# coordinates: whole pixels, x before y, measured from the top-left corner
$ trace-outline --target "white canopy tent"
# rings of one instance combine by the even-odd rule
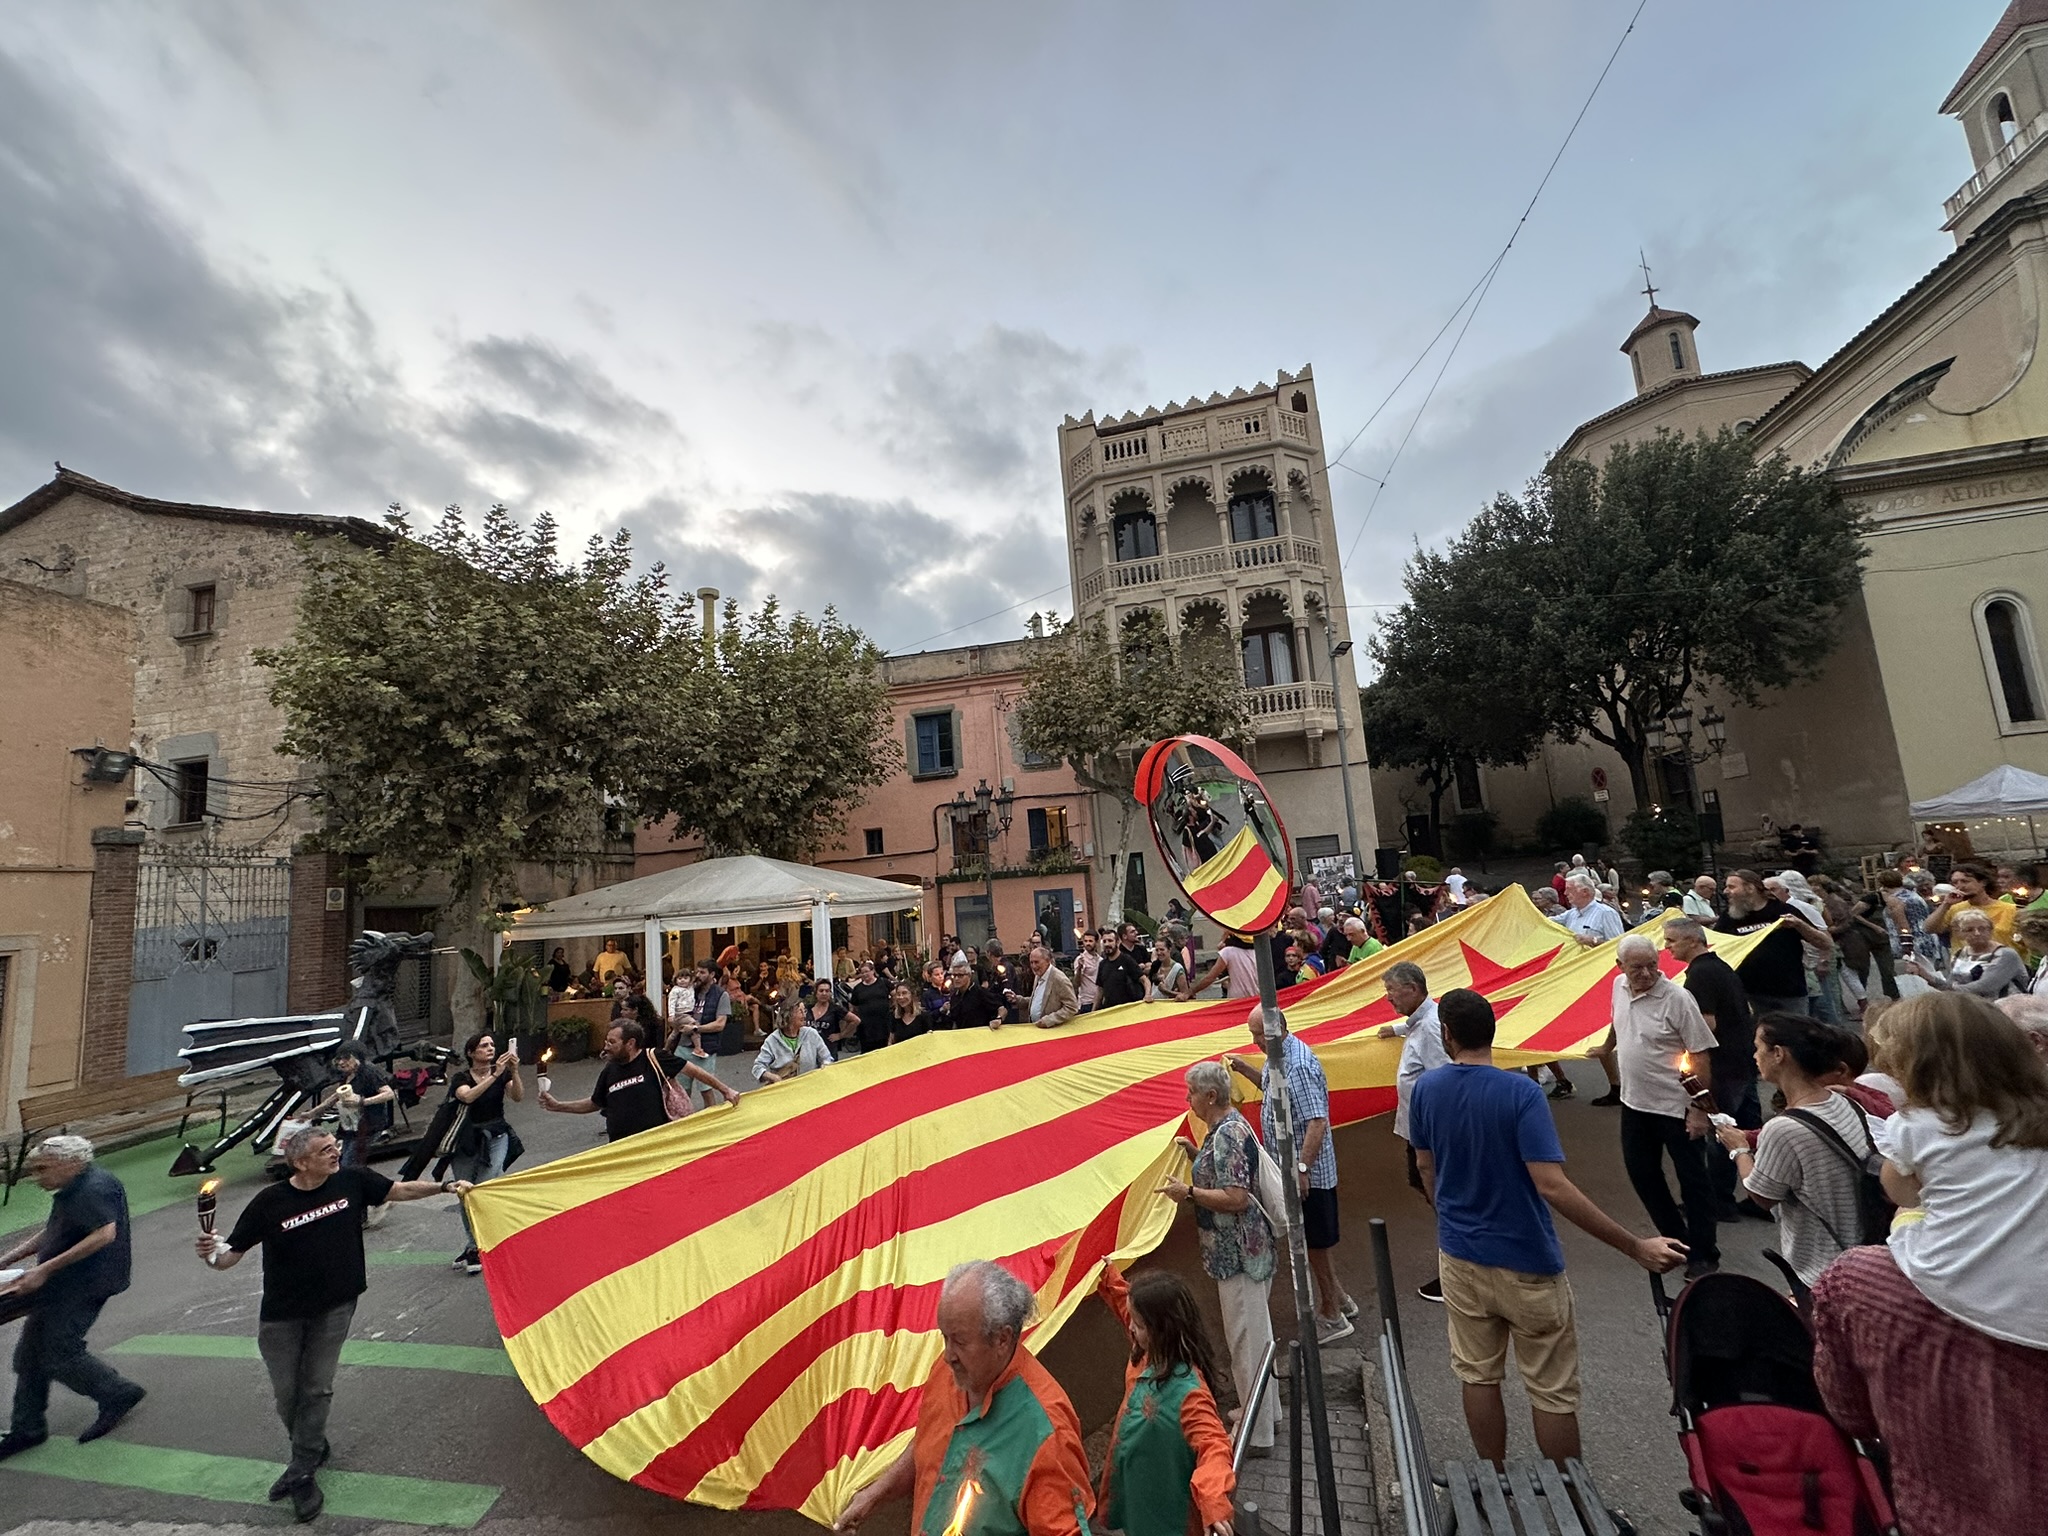
[[[1943,796],[1911,803],[1910,812],[1916,822],[1963,822],[2025,818],[2029,844],[2038,849],[2039,845],[2033,819],[2036,814],[2048,814],[2048,777],[2007,764],[2000,767]]]
[[[639,930],[644,936],[648,997],[659,1000],[663,988],[661,938],[664,932],[809,921],[813,927],[814,964],[828,974],[831,966],[831,921],[836,917],[884,914],[919,905],[922,887],[750,855],[706,860],[564,898],[520,913],[494,946],[494,961],[505,942],[616,935]]]

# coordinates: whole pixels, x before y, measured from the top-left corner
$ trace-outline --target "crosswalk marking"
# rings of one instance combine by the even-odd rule
[[[0,1472],[23,1472],[254,1506],[267,1505],[267,1488],[283,1469],[280,1463],[135,1444],[108,1438],[84,1447],[67,1438],[55,1438],[0,1465]],[[466,1529],[476,1526],[503,1491],[492,1486],[329,1469],[318,1475],[328,1513],[411,1525]]]
[[[480,1375],[514,1377],[517,1373],[502,1348],[375,1340],[350,1340],[344,1343],[340,1359],[342,1365],[436,1370]],[[260,1359],[256,1339],[237,1336],[197,1334],[137,1335],[109,1347],[105,1353],[116,1355],[140,1355],[252,1361]]]

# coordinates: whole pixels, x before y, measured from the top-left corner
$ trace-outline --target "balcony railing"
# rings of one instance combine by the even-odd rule
[[[1944,228],[1952,227],[1969,207],[1997,181],[2031,151],[2048,133],[2048,111],[2038,115],[2021,129],[1988,160],[1943,204],[1946,217]]]
[[[1250,689],[1251,711],[1256,721],[1272,717],[1334,712],[1335,696],[1331,683],[1298,682]]]
[[[1085,574],[1081,583],[1081,601],[1091,601],[1111,589],[1119,591],[1167,583],[1198,582],[1225,576],[1234,572],[1255,571],[1296,563],[1321,567],[1320,546],[1312,541],[1290,538],[1278,538],[1117,562],[1106,569]]]

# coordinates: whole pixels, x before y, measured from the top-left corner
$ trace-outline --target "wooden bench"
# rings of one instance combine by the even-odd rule
[[[1407,1377],[1385,1221],[1373,1217],[1370,1226],[1381,1321],[1380,1355],[1406,1536],[1520,1536],[1523,1532],[1563,1536],[1633,1536],[1633,1529],[1606,1509],[1583,1461],[1573,1457],[1561,1471],[1549,1460],[1509,1461],[1504,1472],[1481,1460],[1446,1462],[1441,1472],[1432,1471],[1417,1407]]]
[[[67,1132],[94,1133],[94,1139],[120,1140],[124,1145],[143,1138],[136,1134],[175,1125],[181,1135],[196,1112],[219,1116],[220,1134],[225,1133],[231,1084],[211,1084],[189,1092],[179,1085],[180,1067],[161,1072],[28,1096],[17,1102],[21,1129],[18,1144],[4,1162],[4,1190],[0,1190],[0,1204],[6,1204],[22,1174],[34,1142],[44,1136]]]

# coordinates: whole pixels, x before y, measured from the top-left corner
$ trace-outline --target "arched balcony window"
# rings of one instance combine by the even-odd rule
[[[1119,513],[1113,520],[1115,559],[1119,562],[1154,557],[1159,553],[1156,522],[1150,510],[1137,509]]]
[[[1274,497],[1271,490],[1262,487],[1234,495],[1228,504],[1231,538],[1235,544],[1275,538],[1278,534]]]

